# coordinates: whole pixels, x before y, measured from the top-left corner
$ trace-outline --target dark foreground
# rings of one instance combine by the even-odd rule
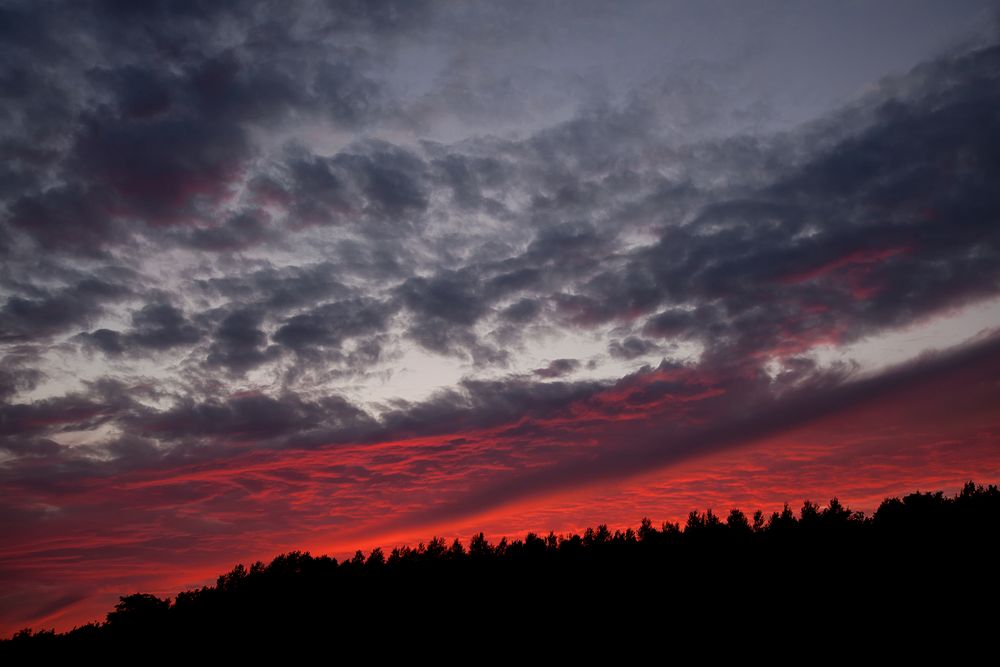
[[[810,648],[797,656],[809,663],[830,652],[873,643],[883,650],[912,654],[933,648],[957,657],[996,642],[1000,585],[1000,489],[969,484],[955,497],[926,493],[886,500],[871,517],[852,512],[834,500],[823,509],[807,501],[797,516],[788,508],[769,517],[733,510],[726,518],[693,512],[684,527],[667,523],[658,528],[645,519],[637,531],[611,532],[604,526],[571,536],[536,536],[490,544],[479,534],[466,545],[435,539],[423,546],[357,555],[346,561],[294,552],[221,575],[215,586],[179,593],[173,601],[144,594],[126,595],[102,623],[94,623],[63,633],[24,630],[0,644],[0,654],[28,655],[59,651],[87,652],[125,646],[160,647],[170,652],[212,645],[250,650],[308,644],[361,652],[373,660],[401,654],[474,659],[472,649],[487,657],[526,652],[525,641],[553,656],[596,649],[629,652],[639,649],[666,657],[678,646],[697,641],[701,655],[768,646]]]

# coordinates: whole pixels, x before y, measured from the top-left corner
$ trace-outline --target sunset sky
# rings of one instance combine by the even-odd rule
[[[297,549],[336,555],[483,532],[492,537],[637,526],[641,517],[683,522],[689,510],[774,509],[837,496],[853,509],[869,512],[886,496],[1000,481],[1000,6],[986,1],[468,2],[0,1],[0,636],[27,626],[63,630],[102,617],[122,595],[143,590],[164,596],[209,583],[234,566]]]

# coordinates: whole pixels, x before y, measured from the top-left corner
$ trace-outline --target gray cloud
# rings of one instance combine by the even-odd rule
[[[264,316],[263,312],[254,309],[240,308],[227,313],[220,321],[214,333],[214,338],[206,360],[209,367],[221,366],[234,373],[243,373],[276,357],[277,352],[276,346],[267,346],[267,337],[261,327]]]
[[[131,293],[127,287],[94,277],[86,277],[74,283],[52,290],[37,289],[29,296],[10,296],[0,311],[0,340],[7,342],[16,342],[54,334],[75,326],[80,326],[97,317],[108,303],[122,300]]]
[[[290,317],[278,328],[273,337],[275,342],[293,351],[301,354],[321,348],[339,348],[344,341],[350,338],[374,335],[384,330],[388,318],[392,313],[392,305],[371,300],[355,299],[324,304],[312,310]]]
[[[564,359],[552,360],[546,367],[533,370],[534,375],[543,378],[556,378],[571,374],[575,371],[580,368],[581,364],[579,360],[573,359]]]
[[[613,357],[627,360],[646,355],[659,350],[659,347],[650,341],[634,336],[629,336],[622,340],[612,340],[608,346],[608,351]]]
[[[86,345],[100,350],[106,354],[113,356],[125,354],[139,354],[150,351],[164,351],[180,347],[187,347],[195,344],[202,338],[202,332],[187,319],[182,311],[169,303],[151,303],[134,312],[131,317],[132,329],[126,332],[104,329],[83,333],[76,337]]]

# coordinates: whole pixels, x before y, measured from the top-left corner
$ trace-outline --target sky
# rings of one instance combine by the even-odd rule
[[[0,1],[0,635],[29,627],[64,630],[103,617],[121,595],[142,591],[165,596],[210,583],[234,566],[297,549],[337,555],[445,538],[579,532],[588,526],[636,527],[641,517],[682,522],[690,510],[774,509],[837,496],[855,510],[870,512],[887,496],[1000,481],[1000,8],[995,2],[587,2],[254,2]]]

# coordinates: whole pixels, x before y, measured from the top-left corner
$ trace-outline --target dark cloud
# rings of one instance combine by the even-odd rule
[[[754,353],[788,353],[822,342],[844,343],[889,327],[897,327],[956,303],[997,294],[1000,245],[990,221],[1000,213],[1000,201],[986,184],[999,164],[991,148],[997,129],[987,110],[995,103],[993,87],[983,85],[997,65],[998,50],[992,48],[939,64],[921,76],[921,85],[906,98],[881,101],[871,123],[817,154],[767,187],[741,199],[720,200],[705,207],[691,225],[666,225],[658,244],[633,251],[622,269],[598,274],[572,293],[555,296],[558,313],[577,326],[591,326],[660,310],[645,322],[645,333],[663,338],[694,339],[735,358]]]
[[[403,283],[397,290],[398,297],[412,317],[406,333],[421,346],[436,353],[463,356],[470,355],[477,363],[502,365],[506,360],[508,354],[481,341],[474,330],[474,324],[489,311],[488,302],[484,300],[475,272],[447,272],[443,271],[430,278],[412,278]]]
[[[724,313],[717,308],[708,306],[701,306],[689,309],[681,308],[671,308],[657,314],[646,321],[644,332],[648,335],[669,338],[686,339],[706,334],[717,335],[725,333],[722,325],[725,321]]]
[[[633,151],[631,143],[616,152],[603,145],[607,137],[646,131],[642,125],[626,129],[613,111],[584,117],[505,148],[505,159],[443,153],[429,164],[418,153],[383,142],[363,142],[328,157],[293,150],[276,180],[256,180],[258,192],[267,181],[296,221],[348,224],[375,238],[413,232],[428,211],[433,187],[448,188],[459,207],[478,208],[486,194],[512,186],[512,173],[539,170],[539,159],[550,165],[537,180],[531,210],[541,224],[521,254],[404,280],[395,291],[414,319],[409,334],[422,345],[440,353],[485,346],[472,331],[497,300],[529,292],[500,310],[501,319],[523,323],[539,316],[546,301],[561,323],[585,328],[648,317],[643,330],[651,336],[697,339],[734,354],[805,345],[825,336],[847,341],[884,327],[900,325],[957,298],[978,298],[995,292],[995,240],[984,223],[998,203],[986,184],[996,161],[989,151],[991,87],[983,85],[997,59],[993,48],[926,67],[915,90],[880,101],[859,129],[834,131],[843,141],[820,144],[813,155],[779,172],[768,186],[708,202],[689,224],[664,224],[658,243],[623,252],[612,234],[589,222],[548,224],[549,215],[605,210],[603,188],[640,194],[641,172],[581,160],[583,155]],[[226,195],[249,148],[239,124],[218,127],[194,115],[188,99],[182,111],[147,112],[116,125],[86,116],[73,150],[79,165],[87,164],[91,190],[67,189],[21,198],[12,209],[12,223],[53,248],[87,239],[95,249],[115,227],[107,211],[132,213],[151,225],[201,216],[203,206]],[[237,251],[276,237],[265,213],[249,208],[218,223],[183,232],[184,243],[199,249]],[[315,343],[330,326],[312,323],[305,313],[283,324],[279,335],[291,348],[296,327]],[[110,89],[131,90],[142,99],[158,96],[127,83],[144,77],[130,70],[104,76]],[[404,278],[406,273],[391,254],[365,266],[374,276]],[[274,295],[273,303],[313,304],[305,283],[287,299]],[[370,252],[373,244],[342,241],[347,256]],[[238,61],[222,59],[211,66],[237,77]],[[106,332],[98,345],[113,351],[117,344]],[[15,300],[8,309],[27,313],[31,308]],[[593,174],[605,174],[597,188],[587,187]],[[857,125],[857,114],[846,113],[843,122]],[[173,86],[150,79],[147,85],[157,89]],[[921,137],[925,152],[906,138]]]
[[[268,264],[250,271],[243,275],[228,275],[221,277],[196,280],[195,284],[208,295],[222,297],[232,301],[258,304],[260,308],[269,312],[279,313],[325,301],[332,297],[347,296],[351,290],[337,278],[342,274],[340,265],[329,262],[319,262],[314,264],[302,266],[297,265],[278,267]]]
[[[489,279],[484,286],[484,291],[489,298],[496,299],[534,288],[539,288],[545,274],[537,268],[525,267],[502,273]]]
[[[384,413],[380,420],[387,435],[403,437],[441,433],[442,427],[451,433],[462,433],[470,430],[493,427],[524,418],[542,418],[570,415],[569,408],[577,401],[584,400],[605,387],[599,382],[567,382],[563,381],[537,382],[519,377],[510,377],[497,380],[462,380],[456,387],[438,392],[427,400],[419,403],[399,402],[398,407]]]
[[[317,105],[318,111],[338,124],[349,127],[358,127],[366,125],[386,114],[386,94],[379,83],[361,74],[349,64],[339,63],[324,63],[318,70],[314,84],[318,94]]]
[[[449,153],[434,161],[434,167],[438,170],[441,183],[450,189],[453,203],[459,208],[465,210],[480,210],[496,216],[507,215],[509,211],[499,198],[504,192],[512,178],[516,165],[502,161],[494,157],[483,157]]]
[[[126,347],[122,333],[118,331],[104,328],[88,332],[84,332],[78,335],[78,340],[86,346],[100,351],[109,356],[117,356],[125,353]]]
[[[629,336],[621,340],[612,340],[608,346],[608,352],[613,357],[621,359],[629,360],[652,353],[656,352],[660,349],[655,343],[635,336]]]
[[[206,118],[226,118],[232,121],[272,121],[305,102],[300,85],[293,74],[283,71],[271,62],[244,63],[232,52],[223,52],[197,64],[188,74],[190,92],[197,110]]]
[[[259,310],[243,308],[230,312],[223,317],[214,332],[213,339],[206,361],[209,367],[221,366],[234,373],[241,374],[275,358],[277,351],[276,346],[267,346],[267,336],[261,327],[265,314]]]
[[[996,130],[979,110],[990,107],[980,79],[995,57],[989,49],[970,56],[944,73],[923,74],[921,88],[904,98],[878,102],[885,110],[873,114],[858,128],[834,132],[843,141],[812,144],[814,136],[806,132],[796,150],[813,154],[772,169],[772,182],[731,197],[725,188],[707,202],[688,224],[662,224],[659,242],[623,252],[615,236],[591,223],[541,224],[522,253],[406,280],[396,289],[404,306],[415,316],[409,334],[427,349],[447,353],[482,345],[472,330],[500,298],[530,293],[499,311],[500,318],[525,323],[542,312],[529,304],[548,302],[561,324],[587,328],[648,318],[643,331],[658,338],[694,339],[730,356],[791,352],[821,341],[846,342],[932,311],[962,293],[973,299],[995,293],[996,276],[976,286],[972,275],[992,275],[994,241],[980,221],[988,219],[996,198],[953,165],[936,166],[901,137],[924,136],[936,155],[953,155],[988,172],[994,162],[980,140]],[[373,143],[360,152],[343,152],[331,158],[301,157],[289,162],[294,193],[288,200],[322,206],[323,220],[346,219],[413,221],[426,212],[430,183],[425,162],[414,154]],[[599,131],[606,137],[620,130],[619,120],[601,115],[530,139],[531,152],[520,151],[520,164],[443,154],[432,162],[459,205],[473,208],[484,187],[510,186],[510,170],[536,168],[530,157],[542,156],[553,165],[569,159],[560,151],[609,151],[586,141],[565,150],[558,143]],[[551,214],[603,211],[601,186],[656,199],[664,190],[629,189],[643,177],[598,164],[576,165],[571,175],[550,173],[554,181],[539,179],[532,209],[540,222]],[[763,164],[779,165],[787,145],[779,143]],[[588,174],[607,172],[599,188],[589,188]],[[842,121],[857,126],[857,114],[845,113]],[[850,168],[856,159],[864,164],[858,171]],[[980,210],[963,210],[972,200]],[[951,112],[955,122],[939,122]]]
[[[107,304],[126,298],[131,293],[128,288],[93,277],[89,277],[61,288],[50,290],[37,290],[30,297],[10,296],[0,311],[0,341],[10,342],[28,340],[58,333],[70,328],[83,325],[99,316]]]
[[[86,431],[124,417],[137,408],[126,388],[119,383],[111,380],[102,380],[87,385],[83,391],[26,403],[15,403],[0,405],[0,436],[4,437],[0,442],[0,446],[10,446],[13,450],[29,436],[74,431]],[[47,451],[51,449],[51,445],[45,445]]]
[[[2,358],[3,367],[0,371],[0,400],[7,400],[15,396],[20,392],[34,389],[45,376],[42,372],[33,368],[20,367],[21,360],[12,354]]]
[[[108,91],[113,99],[118,115],[128,120],[141,120],[167,113],[178,103],[176,88],[180,82],[176,76],[158,67],[143,67],[135,65],[125,65],[116,69],[94,69],[87,73],[89,80],[95,85]]]
[[[557,359],[550,362],[546,367],[536,369],[532,372],[537,376],[546,379],[556,378],[571,374],[580,368],[581,364],[579,360],[575,359]]]
[[[247,128],[309,117],[356,129],[384,117],[392,101],[378,72],[383,53],[372,54],[373,38],[388,40],[401,31],[420,29],[430,9],[419,2],[396,7],[393,3],[295,3],[279,13],[266,3],[252,3],[239,9],[225,3],[149,3],[140,9],[123,3],[54,3],[44,6],[16,2],[5,8],[4,66],[0,66],[4,94],[16,102],[6,112],[8,132],[0,132],[6,155],[3,196],[10,196],[9,224],[33,237],[44,249],[86,256],[127,241],[135,232],[152,233],[157,226],[199,223],[203,228],[188,237],[192,247],[213,250],[239,249],[264,240],[257,217],[239,216],[216,232],[212,227],[220,207],[229,202],[241,180],[248,175],[256,148]],[[410,180],[398,149],[387,147],[380,151],[344,158],[361,197],[360,208],[378,218],[425,206],[424,195]]]
[[[425,23],[432,8],[431,3],[426,0],[417,0],[413,2],[402,0],[376,0],[372,3],[361,0],[349,0],[348,2],[336,3],[327,8],[330,13],[329,20],[330,27],[338,31],[351,32],[359,30],[370,30],[377,33],[389,33],[412,29]]]
[[[256,210],[247,210],[232,215],[223,224],[198,228],[182,236],[182,243],[200,250],[223,252],[243,250],[276,239],[276,230],[270,218],[266,213]]]
[[[275,342],[291,350],[301,354],[324,348],[339,348],[346,339],[364,336],[372,336],[382,331],[393,309],[390,304],[364,299],[355,299],[324,304],[312,310],[286,319],[272,337]]]
[[[375,236],[398,235],[419,228],[421,216],[428,207],[427,165],[418,155],[401,147],[382,142],[370,141],[330,157],[322,157],[298,151],[293,152],[285,166],[287,173],[284,186],[271,181],[259,181],[257,189],[289,203],[293,224],[357,224],[359,232]]]
[[[137,354],[152,351],[164,351],[180,347],[188,347],[198,342],[202,336],[201,330],[190,322],[181,310],[169,303],[151,303],[132,313],[131,320],[132,328],[126,332],[104,329],[83,333],[76,337],[87,346],[98,349],[108,355]]]
[[[194,344],[199,340],[201,333],[187,321],[182,311],[170,304],[151,304],[132,314],[133,331],[128,336],[130,342],[145,347],[158,350]]]
[[[515,324],[521,324],[529,322],[535,319],[540,313],[542,309],[538,301],[526,298],[523,298],[512,304],[501,311],[500,316],[502,319]]]
[[[262,442],[281,436],[288,436],[314,428],[324,420],[323,405],[305,402],[294,396],[273,398],[262,395],[236,396],[226,401],[212,401],[205,403],[183,402],[179,405],[152,418],[143,419],[135,425],[136,431],[145,436],[169,441],[190,439],[215,438],[222,442]]]
[[[470,325],[475,323],[485,310],[474,276],[455,272],[441,272],[432,278],[411,278],[399,288],[400,296],[403,302],[413,313],[422,318],[460,325]]]
[[[126,122],[94,117],[84,119],[70,162],[73,172],[85,176],[95,187],[112,198],[115,213],[120,216],[135,217],[152,225],[180,224],[196,217],[199,205],[210,206],[227,197],[251,154],[248,138],[238,125],[194,116],[169,116],[162,118]]]
[[[76,186],[65,186],[22,197],[13,202],[10,213],[10,223],[27,233],[42,247],[50,250],[89,255],[99,254],[112,240],[117,226],[110,214],[111,208],[110,203],[101,191],[82,190]]]

